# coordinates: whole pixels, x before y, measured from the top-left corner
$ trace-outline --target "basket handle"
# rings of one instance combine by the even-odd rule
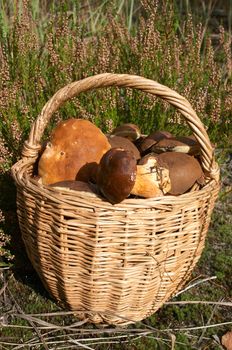
[[[201,159],[202,165],[209,177],[219,181],[219,168],[214,158],[214,153],[205,128],[188,101],[183,97],[173,90],[152,80],[135,75],[123,74],[103,73],[80,80],[69,84],[57,91],[45,105],[40,114],[33,124],[27,141],[25,141],[22,153],[22,159],[37,158],[40,147],[40,141],[44,131],[52,116],[65,102],[82,92],[97,88],[113,86],[134,88],[160,97],[177,108],[177,109],[185,118],[194,135],[199,143],[201,148]]]

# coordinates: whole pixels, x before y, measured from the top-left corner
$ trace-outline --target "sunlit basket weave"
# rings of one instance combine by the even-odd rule
[[[80,316],[84,316],[94,323],[125,324],[141,320],[152,314],[158,309],[186,283],[202,252],[212,212],[219,189],[219,168],[214,159],[213,150],[206,132],[201,122],[187,100],[172,90],[156,82],[139,76],[106,73],[87,78],[70,84],[61,89],[47,102],[38,118],[32,126],[29,139],[25,142],[21,160],[12,167],[12,173],[17,186],[17,197],[18,217],[23,238],[29,258],[47,290],[60,303]],[[207,175],[207,183],[204,187],[179,196],[167,196],[151,199],[127,199],[116,205],[112,205],[102,198],[94,197],[87,193],[83,195],[73,190],[52,188],[40,184],[31,177],[34,165],[37,159],[42,135],[51,117],[63,103],[82,92],[97,88],[110,86],[128,87],[158,96],[177,108],[185,118],[190,128],[201,146],[201,163]]]

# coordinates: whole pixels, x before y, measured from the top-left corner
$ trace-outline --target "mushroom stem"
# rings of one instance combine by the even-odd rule
[[[131,194],[137,195],[146,198],[150,198],[164,195],[166,193],[170,190],[171,187],[169,175],[169,170],[161,167],[158,167],[154,158],[150,158],[146,163],[141,165],[137,165],[137,170],[135,183],[133,188]]]

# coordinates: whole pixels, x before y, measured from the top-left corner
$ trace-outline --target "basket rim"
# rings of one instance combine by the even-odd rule
[[[159,205],[183,204],[183,201],[193,199],[197,196],[200,199],[204,194],[209,192],[216,188],[220,188],[220,182],[215,179],[211,179],[201,188],[191,192],[187,192],[176,196],[172,195],[165,195],[157,197],[147,198],[138,197],[125,199],[120,203],[116,204],[112,204],[105,198],[99,194],[78,191],[68,188],[54,187],[40,183],[28,173],[28,167],[33,164],[31,160],[26,161],[21,159],[12,167],[12,173],[17,185],[24,187],[24,191],[29,188],[41,195],[41,190],[43,191],[43,195],[57,201],[71,204],[71,198],[74,206],[74,202],[82,201],[86,201],[86,206],[90,207],[102,207],[103,209],[116,210],[123,210],[133,208],[137,205],[145,208],[144,209]],[[59,201],[57,197],[58,193],[61,197]],[[18,176],[20,168],[20,176]],[[69,198],[69,200],[64,200]]]

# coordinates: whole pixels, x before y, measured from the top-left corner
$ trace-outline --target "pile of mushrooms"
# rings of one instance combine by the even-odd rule
[[[119,203],[130,196],[135,196],[146,198],[168,195],[180,195],[190,190],[194,184],[205,185],[204,174],[198,160],[200,152],[200,146],[194,136],[176,137],[166,131],[155,131],[146,137],[142,135],[138,126],[128,123],[121,125],[113,130],[111,134],[106,135],[92,123],[86,120],[72,118],[61,122],[57,126],[52,132],[50,139],[47,143],[38,161],[38,176],[42,184],[54,187],[65,187],[77,191],[101,194],[112,204]]]

